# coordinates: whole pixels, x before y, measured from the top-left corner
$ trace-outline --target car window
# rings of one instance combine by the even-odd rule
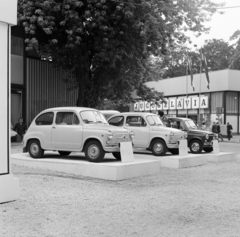
[[[123,126],[124,122],[124,117],[122,116],[118,116],[113,118],[112,118],[108,121],[110,125],[119,126]]]
[[[147,115],[147,120],[148,122],[151,126],[156,125],[160,126],[158,125],[164,125],[160,118],[156,115],[149,115],[148,117]]]
[[[77,125],[79,124],[79,120],[75,113],[73,112],[58,112],[56,116],[55,124],[56,123],[58,125]]]
[[[98,111],[94,111],[88,110],[90,111],[86,111],[80,112],[80,115],[84,123],[102,123],[106,124],[108,123],[105,118],[102,114],[102,113]]]
[[[184,124],[181,120],[179,129],[184,130],[185,128]]]
[[[185,123],[188,129],[197,129],[197,127],[195,123],[191,120],[187,120],[186,122],[185,120]]]
[[[41,114],[35,121],[36,125],[52,125],[53,121],[54,113],[52,112],[46,112],[48,113]]]
[[[145,121],[141,116],[127,116],[126,120],[126,124],[130,125],[128,126],[139,127],[143,127],[147,126],[146,122]]]

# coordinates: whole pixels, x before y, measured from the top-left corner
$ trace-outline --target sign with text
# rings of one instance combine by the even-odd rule
[[[183,109],[184,107],[183,102],[183,98],[178,98],[177,101],[177,107],[178,111],[179,109]]]
[[[163,103],[163,110],[168,110],[169,108],[169,101],[170,100],[166,99],[165,100],[166,103]]]
[[[123,163],[132,162],[134,161],[134,157],[133,152],[132,142],[121,142],[120,144],[120,148],[121,160]]]
[[[145,102],[145,111],[150,111],[151,106],[150,108],[150,102]]]
[[[195,97],[191,98],[192,100],[192,109],[199,109],[199,97]]]
[[[191,98],[186,98],[188,97],[184,98],[184,109],[191,109]]]
[[[171,110],[175,110],[176,108],[176,99],[175,98],[173,99],[169,99],[169,109]]]
[[[208,96],[200,96],[200,100],[199,97],[195,96],[196,97],[191,97],[171,98],[165,99],[166,103],[160,102],[159,101],[159,105],[157,105],[153,102],[151,102],[141,101],[134,104],[134,111],[145,111],[164,110],[170,110],[193,109],[199,109],[199,106],[201,109],[205,109],[209,107],[209,103]]]

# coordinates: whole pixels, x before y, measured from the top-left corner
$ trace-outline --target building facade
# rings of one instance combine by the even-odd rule
[[[199,117],[200,117],[202,121],[206,122],[208,127],[210,128],[213,122],[220,122],[220,124],[226,124],[228,121],[233,127],[233,133],[239,134],[240,130],[239,124],[240,120],[240,71],[236,70],[227,69],[216,71],[209,73],[210,81],[210,89],[207,88],[206,78],[204,73],[200,74],[194,74],[193,81],[194,89],[192,86],[190,77],[185,76],[161,80],[161,81],[148,82],[147,86],[155,89],[160,92],[163,92],[166,100],[166,104],[161,104],[158,106],[141,101],[134,104],[131,108],[131,110],[151,111],[155,113],[159,110],[164,111],[164,114],[170,117],[188,117],[197,122]]]
[[[40,59],[37,54],[32,51],[28,52],[25,51],[24,34],[23,28],[15,25],[11,30],[11,65],[12,63],[11,72],[11,122],[13,126],[17,123],[19,117],[23,117],[27,125],[29,125],[33,119],[38,113],[47,108],[63,106],[73,106],[76,104],[77,96],[77,91],[67,91],[68,85],[64,81],[68,76],[67,72],[61,69],[54,67],[53,63],[49,61]]]

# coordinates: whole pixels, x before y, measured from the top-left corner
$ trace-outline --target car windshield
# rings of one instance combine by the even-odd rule
[[[151,127],[152,126],[157,125],[157,126],[161,125],[164,126],[164,125],[160,118],[156,115],[149,115],[148,117],[147,115],[147,120]]]
[[[186,120],[185,123],[188,129],[197,129],[198,128],[195,123],[191,120]]]
[[[80,112],[80,115],[84,123],[99,123],[108,124],[108,123],[103,115],[98,111],[82,111],[84,112]]]

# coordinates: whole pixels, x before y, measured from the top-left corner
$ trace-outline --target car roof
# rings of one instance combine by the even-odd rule
[[[192,119],[180,117],[170,117],[167,119],[172,119],[185,120],[192,120]]]
[[[96,109],[84,107],[74,107],[68,106],[70,107],[59,107],[49,108],[41,112],[59,111],[63,111],[70,110],[78,112],[90,110],[98,111]]]
[[[114,114],[119,116],[120,115],[128,116],[126,115],[132,116],[130,115],[135,116],[133,115],[137,116],[141,116],[145,115],[143,116],[152,115],[157,115],[152,113],[138,112],[121,112],[123,113]]]

